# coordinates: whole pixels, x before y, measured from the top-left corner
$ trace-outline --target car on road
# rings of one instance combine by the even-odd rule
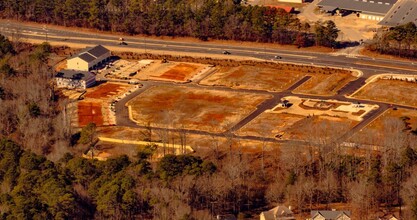
[[[119,41],[124,41],[124,39],[125,38],[121,37],[120,36]]]
[[[282,59],[282,57],[278,55],[274,56],[275,59]]]
[[[228,55],[232,54],[228,51],[226,50],[222,52],[224,53],[222,54]]]
[[[117,43],[120,45],[128,45],[126,42],[122,41],[122,42]]]

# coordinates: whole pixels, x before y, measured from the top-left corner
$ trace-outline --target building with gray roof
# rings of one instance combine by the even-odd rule
[[[83,50],[77,54],[67,60],[67,67],[68,69],[77,70],[87,71],[91,70],[95,68],[102,63],[107,61],[110,57],[111,56],[111,52],[106,48],[100,45],[91,48],[87,48]]]
[[[399,0],[389,11],[386,15],[383,20],[379,22],[380,25],[387,26],[391,27],[394,26],[402,25],[407,23],[412,22],[417,25],[417,0]]]
[[[358,16],[364,19],[376,20],[379,21],[383,19],[384,17],[393,6],[397,0],[323,0],[317,4],[322,10],[329,12],[329,11],[342,10],[358,13]]]
[[[92,86],[96,83],[96,79],[95,75],[87,71],[67,70],[62,70],[58,72],[57,72],[55,76],[55,80],[57,88],[78,89],[85,89]]]

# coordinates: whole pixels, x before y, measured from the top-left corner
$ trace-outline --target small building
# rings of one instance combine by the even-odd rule
[[[351,215],[350,211],[338,211],[334,210],[330,211],[326,210],[314,210],[316,211],[311,211],[311,219],[314,220],[351,220],[350,215],[351,217]]]
[[[355,13],[361,18],[371,20],[381,21],[397,1],[398,0],[323,0],[316,5],[324,11],[333,13],[336,12],[343,15],[343,11]]]
[[[87,48],[83,50],[77,54],[68,59],[67,60],[67,69],[86,71],[90,71],[109,59],[111,55],[111,52],[106,48],[100,45],[91,48]]]
[[[379,25],[391,27],[406,24],[410,22],[412,22],[417,25],[417,0],[399,0],[389,11],[386,15],[383,20],[379,22]]]
[[[60,70],[55,76],[55,81],[58,88],[79,89],[85,89],[92,86],[96,83],[96,79],[95,75],[87,71],[65,70]]]
[[[294,213],[288,208],[284,206],[278,206],[268,211],[262,212],[260,215],[260,220],[295,220]]]

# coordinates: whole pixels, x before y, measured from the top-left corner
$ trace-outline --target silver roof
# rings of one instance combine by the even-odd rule
[[[385,15],[391,8],[396,2],[398,0],[322,0],[321,2],[317,4],[318,6],[325,7],[330,7],[353,11],[364,12],[371,14],[380,15]]]
[[[382,21],[379,22],[380,25],[389,26],[396,26],[404,24],[411,22],[415,23],[417,26],[417,0],[399,0],[391,9],[387,14]]]

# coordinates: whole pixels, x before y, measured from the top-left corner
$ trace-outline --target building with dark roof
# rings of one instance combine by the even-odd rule
[[[67,60],[67,67],[68,69],[77,70],[88,71],[93,69],[110,58],[111,54],[111,52],[106,48],[100,45],[91,48],[87,48],[83,50],[79,53],[68,59]]]
[[[78,89],[85,89],[92,86],[96,83],[96,79],[95,75],[87,71],[67,70],[62,70],[58,72],[57,72],[55,76],[55,80],[57,87],[57,88]]]
[[[417,0],[399,0],[389,11],[386,15],[383,20],[379,22],[380,25],[387,26],[391,27],[394,26],[402,25],[407,23],[412,22],[417,25]]]
[[[366,19],[381,21],[384,17],[397,1],[398,0],[323,0],[317,4],[321,9],[327,12],[332,12],[338,10],[343,10],[358,13],[359,17]]]

